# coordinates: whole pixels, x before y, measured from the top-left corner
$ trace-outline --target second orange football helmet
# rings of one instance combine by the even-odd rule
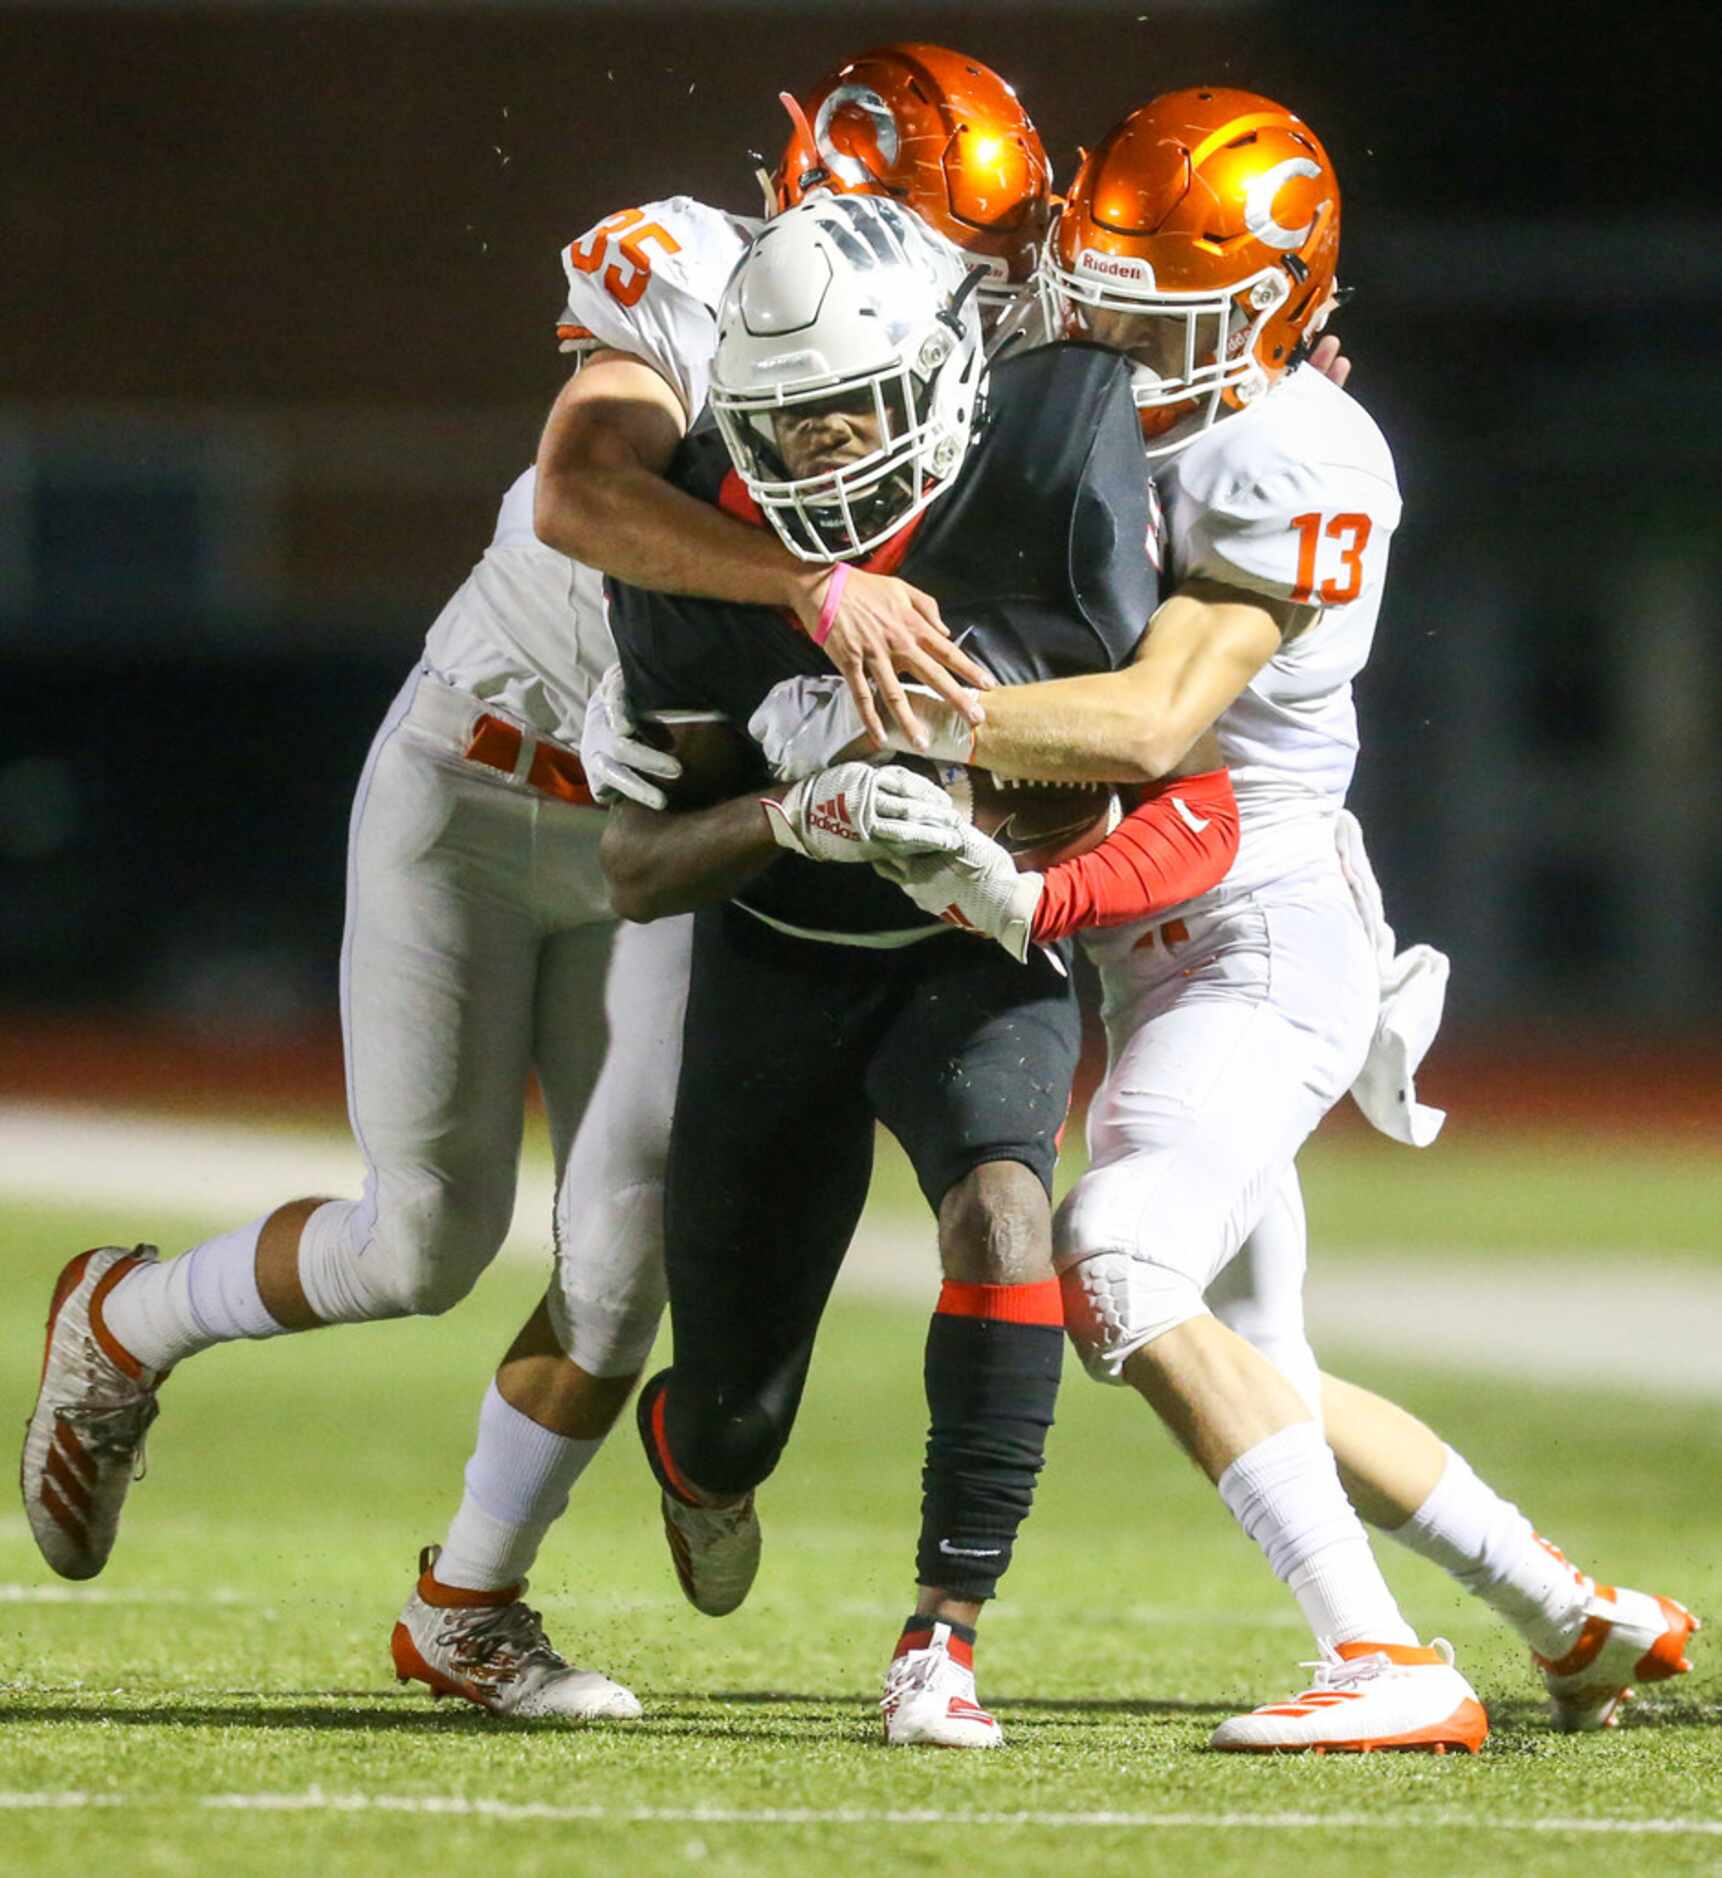
[[[771,184],[777,209],[787,208],[817,190],[886,195],[900,201],[989,270],[978,297],[994,316],[1029,292],[1051,210],[1051,168],[1039,136],[1011,87],[981,63],[940,46],[893,44],[866,52],[825,77],[797,101],[784,96],[796,125]]]
[[[1339,245],[1340,194],[1333,166],[1319,140],[1295,114],[1261,96],[1233,89],[1193,88],[1163,95],[1129,115],[1083,160],[1042,260],[1042,288],[1053,330],[1090,336],[1131,353],[1136,361],[1136,398],[1148,438],[1180,430],[1170,449],[1266,392],[1300,357],[1331,300]]]

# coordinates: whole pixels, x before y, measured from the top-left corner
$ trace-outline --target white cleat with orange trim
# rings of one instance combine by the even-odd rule
[[[144,1436],[159,1411],[155,1392],[165,1376],[142,1367],[106,1332],[101,1304],[121,1278],[158,1257],[155,1247],[103,1247],[80,1254],[63,1267],[51,1299],[39,1396],[26,1428],[20,1471],[21,1490],[32,1534],[47,1564],[63,1577],[80,1581],[98,1575],[110,1556],[127,1490],[144,1472]]]
[[[1489,1733],[1486,1714],[1474,1691],[1453,1666],[1453,1650],[1443,1638],[1426,1647],[1355,1642],[1334,1646],[1323,1643],[1313,1685],[1297,1697],[1230,1719],[1215,1730],[1209,1745],[1219,1750],[1265,1752],[1330,1752],[1423,1751],[1443,1754],[1454,1748],[1476,1754]]]
[[[1550,1693],[1551,1716],[1557,1728],[1571,1732],[1591,1731],[1616,1725],[1622,1704],[1632,1699],[1632,1684],[1658,1682],[1689,1672],[1692,1666],[1685,1652],[1701,1625],[1689,1610],[1671,1598],[1592,1583],[1583,1626],[1571,1650],[1555,1661],[1532,1652]]]
[[[432,1574],[439,1547],[426,1547],[420,1556],[421,1577],[392,1632],[391,1653],[399,1682],[423,1681],[436,1697],[454,1695],[497,1714],[519,1718],[581,1720],[634,1720],[641,1716],[641,1704],[631,1691],[599,1672],[570,1664],[548,1643],[540,1614],[521,1602],[525,1582],[503,1593],[481,1593],[440,1586]]]
[[[972,1645],[953,1634],[949,1624],[930,1620],[926,1631],[909,1630],[901,1639],[887,1675],[882,1705],[885,1743],[889,1746],[927,1746],[947,1748],[990,1748],[1004,1745],[1002,1731],[996,1719],[980,1706],[976,1697]]]

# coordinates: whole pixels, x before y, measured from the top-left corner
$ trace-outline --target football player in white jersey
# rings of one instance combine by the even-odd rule
[[[1354,823],[1341,812],[1358,745],[1350,684],[1368,655],[1399,498],[1388,447],[1362,409],[1304,359],[1334,287],[1340,198],[1331,163],[1309,128],[1269,99],[1202,88],[1160,98],[1125,120],[1084,160],[1045,254],[1052,327],[1128,351],[1177,584],[1131,674],[992,693],[980,733],[954,723],[939,754],[1019,775],[1076,781],[1158,776],[1213,724],[1240,802],[1241,852],[1225,883],[1167,920],[1095,934],[1112,1061],[1088,1116],[1092,1168],[1063,1210],[1060,1253],[1071,1333],[1094,1375],[1134,1385],[1162,1415],[1297,1596],[1323,1649],[1316,1689],[1217,1730],[1221,1748],[1477,1746],[1484,1714],[1443,1649],[1424,1649],[1392,1603],[1321,1435],[1323,1413],[1347,1483],[1370,1517],[1489,1601],[1533,1646],[1562,1727],[1605,1726],[1630,1682],[1679,1674],[1694,1621],[1674,1600],[1603,1587],[1574,1570],[1422,1424],[1368,1393],[1320,1377],[1301,1322],[1306,1233],[1293,1156],[1326,1109],[1349,1088],[1402,1139],[1431,1139],[1440,1117],[1417,1106],[1409,1076],[1439,1017],[1438,955],[1396,957]],[[1020,923],[1037,885],[976,836],[966,865],[917,863],[914,897],[992,932]],[[843,739],[804,738],[805,764]]]
[[[595,684],[612,659],[598,570],[661,589],[777,605],[864,689],[869,677],[913,736],[899,671],[961,701],[986,677],[944,634],[934,602],[900,580],[800,562],[769,537],[673,489],[660,475],[705,396],[718,298],[752,225],[679,196],[605,218],[564,253],[569,295],[558,331],[584,365],[553,405],[536,464],[506,494],[490,548],[429,631],[424,656],[384,720],[361,778],[352,819],[341,993],[350,1114],[369,1171],[361,1201],[299,1198],[163,1264],[152,1248],[103,1247],[71,1260],[54,1289],[41,1391],[26,1433],[21,1486],[43,1557],[63,1576],[88,1579],[104,1567],[161,1384],[174,1365],[216,1343],[448,1309],[467,1293],[500,1244],[512,1212],[526,1072],[536,1067],[545,1096],[558,1175],[555,1277],[486,1394],[463,1500],[440,1558],[429,1556],[392,1642],[398,1671],[502,1713],[627,1718],[640,1710],[625,1687],[559,1657],[519,1595],[538,1545],[632,1389],[661,1315],[661,1185],[687,975],[687,921],[618,929],[597,859],[604,777],[620,759],[648,772],[668,759],[625,739]],[[923,124],[902,124],[894,150],[929,203],[962,185],[965,211],[1020,224],[1024,288],[1050,182],[1043,152],[1007,85],[970,60],[909,46]],[[1039,153],[1038,163],[1003,164],[988,150],[921,171],[924,140],[950,145],[953,100],[927,78],[956,76],[963,108]],[[822,149],[842,155],[836,112],[820,114]]]
[[[1144,1328],[1180,1317],[1188,1297],[1165,1313],[1148,1283],[1148,1321],[1112,1329],[1107,1312],[1138,1297],[1137,1277],[1169,1249],[1192,1278],[1218,1252],[1208,1305],[1273,1361],[1327,1432],[1346,1485],[1372,1520],[1488,1600],[1532,1646],[1562,1727],[1595,1728],[1613,1719],[1626,1684],[1678,1674],[1694,1621],[1674,1600],[1599,1586],[1539,1539],[1526,1519],[1415,1419],[1355,1387],[1320,1377],[1303,1332],[1300,1292],[1307,1248],[1294,1149],[1346,1083],[1324,1073],[1364,1049],[1359,1099],[1386,1132],[1424,1146],[1439,1125],[1391,1063],[1408,1030],[1427,1047],[1446,969],[1438,954],[1396,954],[1354,820],[1339,814],[1358,748],[1350,682],[1369,655],[1399,498],[1390,454],[1375,425],[1339,385],[1298,364],[1333,292],[1341,198],[1330,160],[1310,128],[1267,98],[1201,87],[1158,99],[1124,121],[1082,165],[1045,258],[1052,319],[1128,352],[1138,365],[1138,402],[1181,590],[1203,609],[1246,608],[1225,635],[1231,660],[1261,661],[1215,725],[1241,806],[1240,856],[1225,884],[1169,929],[1093,941],[1106,989],[1113,1062],[1090,1121],[1095,1173],[1074,1195],[1065,1219],[1066,1286],[1100,1375],[1131,1380],[1150,1400],[1189,1381],[1185,1351],[1135,1357]],[[1298,1530],[1316,1502],[1280,1513],[1288,1452],[1309,1437],[1284,1429],[1233,1456],[1218,1481],[1233,1511],[1258,1535],[1339,1659],[1320,1686],[1380,1695],[1386,1731],[1413,1714],[1418,1674],[1382,1677],[1361,1642],[1410,1643],[1385,1635],[1372,1566],[1331,1603],[1316,1586],[1328,1563]],[[1217,1746],[1298,1746],[1357,1730],[1364,1704],[1315,1701],[1225,1725]],[[1340,871],[1363,919],[1366,953],[1350,961],[1314,905],[1332,883],[1336,823]],[[1193,609],[1178,625],[1188,645],[1225,616]],[[1243,1078],[1218,1060],[1237,1045],[1260,1055]],[[1207,1153],[1235,1128],[1248,1146],[1216,1162]],[[1201,1110],[1185,1141],[1168,1103]],[[1178,1054],[1201,1038],[1209,1046],[1194,1073]],[[1357,1533],[1340,1550],[1361,1558]]]

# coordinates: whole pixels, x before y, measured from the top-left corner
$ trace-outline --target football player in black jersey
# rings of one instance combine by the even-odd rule
[[[770,611],[611,586],[611,618],[633,710],[670,724],[684,768],[675,813],[619,805],[604,840],[604,860],[622,916],[640,920],[698,907],[693,972],[669,1171],[665,1236],[676,1360],[641,1392],[640,1423],[683,1588],[701,1610],[726,1613],[748,1593],[760,1550],[752,1491],[774,1468],[795,1416],[821,1311],[865,1201],[876,1120],[900,1136],[938,1223],[945,1284],[927,1338],[925,1376],[930,1412],[916,1604],[886,1681],[886,1737],[891,1742],[990,1747],[1000,1730],[974,1697],[973,1624],[1005,1569],[1041,1463],[1060,1372],[1062,1311],[1051,1264],[1048,1190],[1080,1037],[1074,998],[1056,952],[1058,923],[1026,922],[1016,954],[948,932],[865,863],[957,848],[963,827],[943,789],[902,767],[844,763],[782,790],[742,728],[775,684],[821,668],[819,648]],[[803,204],[767,226],[725,291],[713,385],[718,428],[695,427],[671,472],[682,487],[775,529],[804,558],[897,570],[934,595],[967,649],[1003,682],[1115,670],[1128,661],[1156,604],[1145,480],[1127,367],[1114,355],[1084,346],[1045,347],[996,367],[1014,380],[989,407],[976,313],[960,256],[892,201],[842,197]],[[1224,774],[1208,778],[1201,839],[1159,798],[1141,804],[1112,842],[1140,842],[1158,815],[1173,829],[1126,918],[1202,891],[1224,873],[1236,835]],[[1055,867],[1039,903],[1070,909]]]

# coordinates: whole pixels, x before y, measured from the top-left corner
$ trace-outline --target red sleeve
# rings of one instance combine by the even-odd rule
[[[1084,928],[1122,925],[1176,906],[1216,886],[1229,869],[1238,849],[1239,817],[1229,774],[1223,769],[1159,783],[1098,848],[1047,869],[1031,935],[1036,942],[1051,942]]]

